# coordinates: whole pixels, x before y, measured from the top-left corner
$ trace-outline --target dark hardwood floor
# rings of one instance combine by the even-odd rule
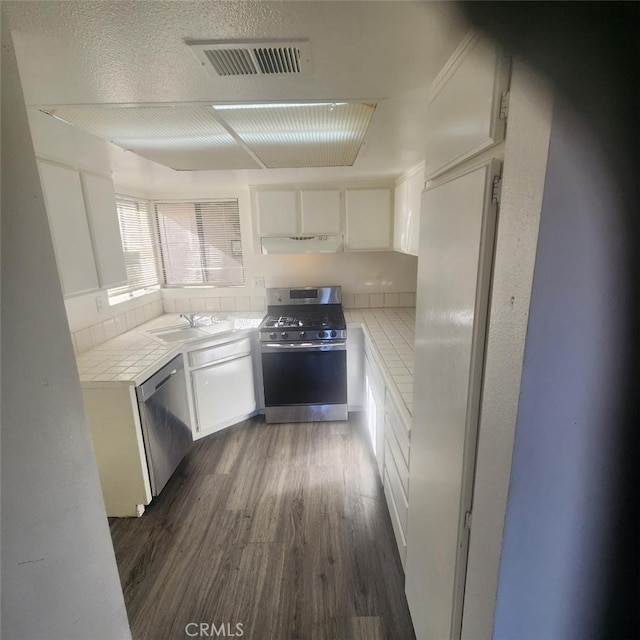
[[[357,421],[268,425],[260,416],[197,442],[162,492],[139,519],[111,519],[110,527],[134,640],[170,640],[194,637],[242,637],[248,640],[407,640],[415,639],[404,593],[404,578],[380,481],[362,428]]]

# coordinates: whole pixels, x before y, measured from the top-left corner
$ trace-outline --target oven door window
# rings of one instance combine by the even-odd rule
[[[347,394],[346,350],[334,351],[284,351],[277,353],[262,353],[262,359],[265,399],[266,406],[270,407],[294,405],[347,404]]]

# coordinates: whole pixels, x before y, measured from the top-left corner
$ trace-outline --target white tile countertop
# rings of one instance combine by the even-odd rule
[[[164,314],[76,356],[76,360],[81,383],[84,387],[122,385],[138,385],[144,382],[162,366],[183,350],[185,345],[197,340],[205,340],[205,337],[169,342],[152,333],[155,330],[177,326],[186,326],[185,320],[180,318],[179,314]],[[257,328],[265,313],[247,311],[217,316],[222,322],[201,328],[213,338],[227,339],[230,334]]]
[[[412,414],[413,396],[415,323],[415,308],[375,308],[373,309],[357,309],[345,310],[345,318],[348,323],[360,324],[368,335],[379,354],[388,378],[398,390],[396,395],[401,397],[409,413]]]
[[[170,313],[158,317],[76,356],[81,384],[85,387],[96,387],[130,385],[138,386],[184,349],[185,345],[204,338],[197,338],[175,342],[167,342],[151,332],[156,330],[185,324],[178,314]],[[397,390],[396,396],[403,400],[409,413],[412,413],[413,389],[415,318],[415,308],[391,308],[344,309],[346,323],[361,325],[377,350],[384,365],[387,379],[391,381]],[[224,318],[224,322],[203,328],[211,333],[211,338],[228,339],[229,335],[256,328],[260,323],[264,315],[263,311],[228,313],[217,318]]]

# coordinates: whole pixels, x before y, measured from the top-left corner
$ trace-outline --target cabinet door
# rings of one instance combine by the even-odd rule
[[[365,405],[367,428],[381,479],[384,473],[384,433],[385,411],[385,388],[384,381],[376,363],[365,354]]]
[[[79,172],[74,170],[45,162],[38,162],[43,190],[61,283],[65,296],[99,289],[99,284]]]
[[[301,230],[303,235],[322,234],[341,234],[341,202],[339,190],[309,190],[301,192]]]
[[[82,174],[85,201],[93,242],[93,246],[98,273],[100,286],[104,288],[126,284],[127,276],[117,214],[115,195],[112,180],[106,177],[87,174]]]
[[[395,251],[406,253],[408,246],[408,226],[407,222],[408,206],[408,180],[404,180],[395,187],[394,196],[394,223],[393,246]]]
[[[391,243],[391,224],[392,220],[391,197],[391,189],[379,188],[375,189],[346,190],[346,250],[389,250]]]
[[[256,192],[259,232],[261,236],[281,236],[298,235],[299,231],[298,217],[298,196],[296,191],[260,191]]]
[[[406,217],[407,239],[405,247],[405,252],[412,255],[417,256],[419,251],[420,229],[420,220],[421,200],[424,183],[424,172],[420,171],[409,178],[407,182],[407,210]]]
[[[364,336],[362,328],[349,326],[347,332],[347,385],[348,407],[350,411],[359,411],[363,409],[364,381]]]
[[[256,401],[252,360],[251,354],[243,357],[202,368],[191,372],[196,418],[196,433],[193,438],[198,438],[233,424],[251,414],[256,409]]]
[[[501,98],[508,85],[509,66],[508,61],[494,43],[476,34],[467,38],[453,55],[432,87],[427,116],[425,175],[429,180],[486,149],[504,138],[505,120],[500,117]]]

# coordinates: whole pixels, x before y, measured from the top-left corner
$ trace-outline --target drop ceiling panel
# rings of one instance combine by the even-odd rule
[[[230,162],[203,165],[199,159],[186,168],[222,168],[207,180],[229,179],[238,184],[247,184],[336,179],[366,179],[399,174],[424,158],[425,115],[430,83],[465,35],[468,27],[457,20],[455,2],[330,2],[315,0],[301,2],[198,0],[140,2],[68,0],[34,0],[28,1],[2,1],[3,17],[12,29],[26,104],[38,108],[47,105],[162,105],[182,103],[186,105],[249,102],[318,101],[336,99],[386,98],[383,111],[379,106],[354,167],[338,167],[233,171],[235,167],[256,165],[241,149],[216,148]],[[222,76],[207,74],[186,43],[196,41],[260,40],[269,42],[300,38],[309,41],[312,65],[307,73]],[[114,147],[110,150],[113,173],[120,181],[145,187],[156,179],[159,186],[180,178],[165,167],[176,163],[165,156],[163,166]],[[156,160],[156,148],[143,150]]]
[[[363,142],[376,106],[371,103],[323,103],[319,104],[293,104],[273,106],[260,105],[253,108],[221,108],[217,113],[262,162],[268,168],[353,166]]]
[[[184,170],[246,169],[260,168],[255,161],[216,119],[212,109],[206,106],[191,105],[171,106],[62,106],[42,110],[63,121],[114,143],[143,157],[175,169]]]

